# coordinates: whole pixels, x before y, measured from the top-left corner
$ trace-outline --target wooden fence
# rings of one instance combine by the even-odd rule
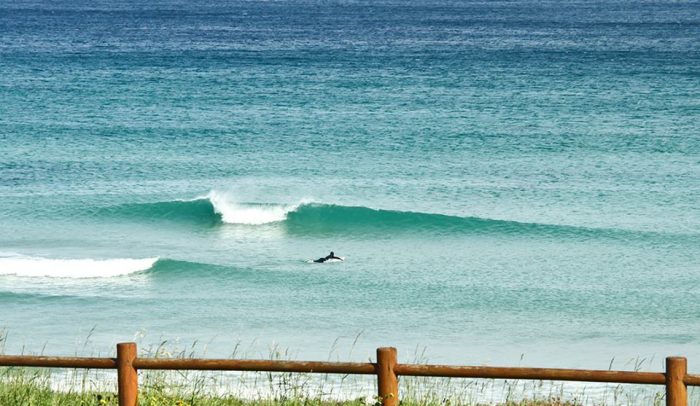
[[[378,380],[378,394],[383,406],[398,406],[399,376],[544,380],[665,385],[666,406],[687,406],[687,386],[700,386],[700,375],[687,374],[687,359],[682,357],[666,357],[666,372],[645,372],[538,368],[401,364],[397,362],[397,349],[390,347],[377,348],[377,363],[327,362],[315,362],[268,360],[191,359],[138,358],[136,343],[119,343],[117,347],[117,358],[107,358],[30,356],[0,356],[0,367],[38,367],[61,368],[117,369],[119,406],[136,406],[138,401],[138,370],[193,370],[248,371],[376,375]]]

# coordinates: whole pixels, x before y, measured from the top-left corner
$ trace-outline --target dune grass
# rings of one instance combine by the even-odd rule
[[[97,391],[93,389],[73,388],[55,389],[50,383],[50,374],[40,370],[25,369],[3,369],[0,381],[0,405],[34,405],[38,406],[79,405],[118,405],[116,391]],[[245,399],[232,395],[214,395],[192,391],[174,391],[162,381],[162,386],[152,384],[141,388],[138,405],[147,406],[251,406],[255,405],[268,406],[373,406],[380,404],[372,398],[362,398],[332,401],[309,397],[290,397]],[[509,401],[497,404],[512,406],[572,406],[582,404],[574,400],[566,401],[553,398],[544,400],[529,400]],[[441,406],[466,403],[432,399],[428,400],[419,400],[403,399],[400,404],[406,406]],[[468,403],[476,405],[481,403]]]

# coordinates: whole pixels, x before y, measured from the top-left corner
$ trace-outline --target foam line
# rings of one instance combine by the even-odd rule
[[[35,257],[2,257],[0,261],[0,275],[12,275],[26,277],[86,278],[99,278],[120,276],[148,270],[154,266],[159,258],[129,259],[54,259]]]

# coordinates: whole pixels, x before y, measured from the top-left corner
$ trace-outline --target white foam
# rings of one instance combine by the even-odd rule
[[[227,194],[215,191],[212,191],[205,197],[210,200],[216,212],[220,214],[224,223],[250,225],[258,225],[284,221],[289,213],[296,210],[303,202],[293,205],[243,205],[235,202]]]
[[[114,277],[149,270],[160,258],[128,259],[106,259],[102,260],[90,259],[52,259],[46,258],[17,256],[19,257],[0,257],[0,275],[12,275],[26,277],[47,277],[70,278],[91,278]]]

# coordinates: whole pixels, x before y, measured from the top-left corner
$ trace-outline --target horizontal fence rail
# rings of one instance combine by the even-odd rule
[[[35,367],[101,369],[116,369],[118,377],[118,397],[120,406],[136,406],[138,402],[138,370],[194,370],[249,371],[305,373],[377,375],[378,395],[383,406],[398,406],[399,376],[540,380],[665,385],[666,406],[687,406],[687,386],[700,386],[700,375],[687,374],[687,359],[682,357],[666,357],[666,372],[646,372],[540,368],[398,364],[396,348],[390,347],[377,348],[377,363],[283,361],[277,360],[184,359],[138,358],[136,343],[119,343],[117,347],[117,358],[29,356],[0,355],[0,367]]]
[[[422,376],[468,378],[514,379],[535,380],[578,381],[597,382],[664,385],[667,381],[664,373],[622,371],[592,370],[562,369],[534,368],[524,368],[468,366],[424,365],[396,365],[395,369],[396,375],[411,376]]]
[[[0,355],[0,366],[11,367],[42,367],[65,368],[105,369],[116,369],[117,365],[115,358],[96,358],[74,357],[61,357],[39,356],[10,356]]]
[[[376,368],[374,364],[368,363],[348,363],[339,362],[335,363],[321,362],[280,361],[266,360],[236,360],[214,359],[172,359],[136,358],[133,364],[136,369],[177,370],[212,370],[245,371],[284,372],[309,373],[344,374],[376,374]]]

